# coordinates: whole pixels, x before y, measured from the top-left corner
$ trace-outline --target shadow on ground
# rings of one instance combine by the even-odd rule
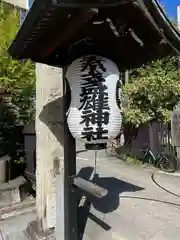
[[[86,197],[83,206],[79,207],[79,223],[80,235],[80,239],[82,239],[84,234],[85,229],[88,218],[89,218],[98,224],[105,230],[107,231],[111,229],[111,226],[107,225],[105,222],[98,218],[90,212],[91,205],[92,206],[98,211],[104,214],[113,212],[114,211],[118,208],[120,204],[120,200],[119,195],[124,192],[134,192],[143,190],[143,188],[124,181],[118,179],[114,177],[112,177],[102,178],[97,175],[93,176],[93,167],[83,167],[78,174],[78,176],[85,179],[86,180],[91,180],[92,181],[98,185],[108,190],[108,195],[100,199],[90,196],[89,196],[85,193],[79,192],[78,198],[79,202],[80,202],[83,196],[86,195]]]

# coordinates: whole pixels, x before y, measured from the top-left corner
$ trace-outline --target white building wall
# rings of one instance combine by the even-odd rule
[[[28,0],[4,0],[4,2],[6,2],[15,6],[20,7],[18,8],[28,9],[29,7]]]
[[[32,4],[33,0],[4,0],[4,2],[6,2],[17,7],[28,10]]]

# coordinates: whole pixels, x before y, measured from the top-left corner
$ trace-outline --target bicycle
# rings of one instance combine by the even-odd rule
[[[175,172],[177,167],[177,162],[176,157],[171,154],[166,154],[168,153],[161,152],[158,154],[154,154],[150,148],[146,148],[148,149],[144,149],[140,151],[144,153],[143,165],[146,162],[150,163],[148,164],[152,164],[156,167],[166,172]]]

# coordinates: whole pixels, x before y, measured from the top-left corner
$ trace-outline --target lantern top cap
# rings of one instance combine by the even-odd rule
[[[95,0],[91,1],[87,0],[35,0],[32,7],[29,12],[15,39],[9,48],[9,52],[14,58],[21,59],[25,59],[29,58],[34,61],[51,65],[64,67],[75,59],[83,55],[90,54],[95,54],[109,58],[118,64],[124,69],[138,67],[152,60],[170,55],[180,54],[180,34],[167,17],[163,11],[157,0],[103,0],[105,1]]]

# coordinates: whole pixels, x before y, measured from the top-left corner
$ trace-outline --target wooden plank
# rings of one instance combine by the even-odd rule
[[[87,192],[95,197],[99,198],[103,198],[104,197],[108,194],[108,190],[101,187],[93,183],[83,179],[84,178],[76,177],[73,180],[73,184],[77,187],[86,192]]]
[[[36,175],[27,171],[24,171],[25,178],[26,176],[27,178],[27,179],[33,182],[36,182]]]

